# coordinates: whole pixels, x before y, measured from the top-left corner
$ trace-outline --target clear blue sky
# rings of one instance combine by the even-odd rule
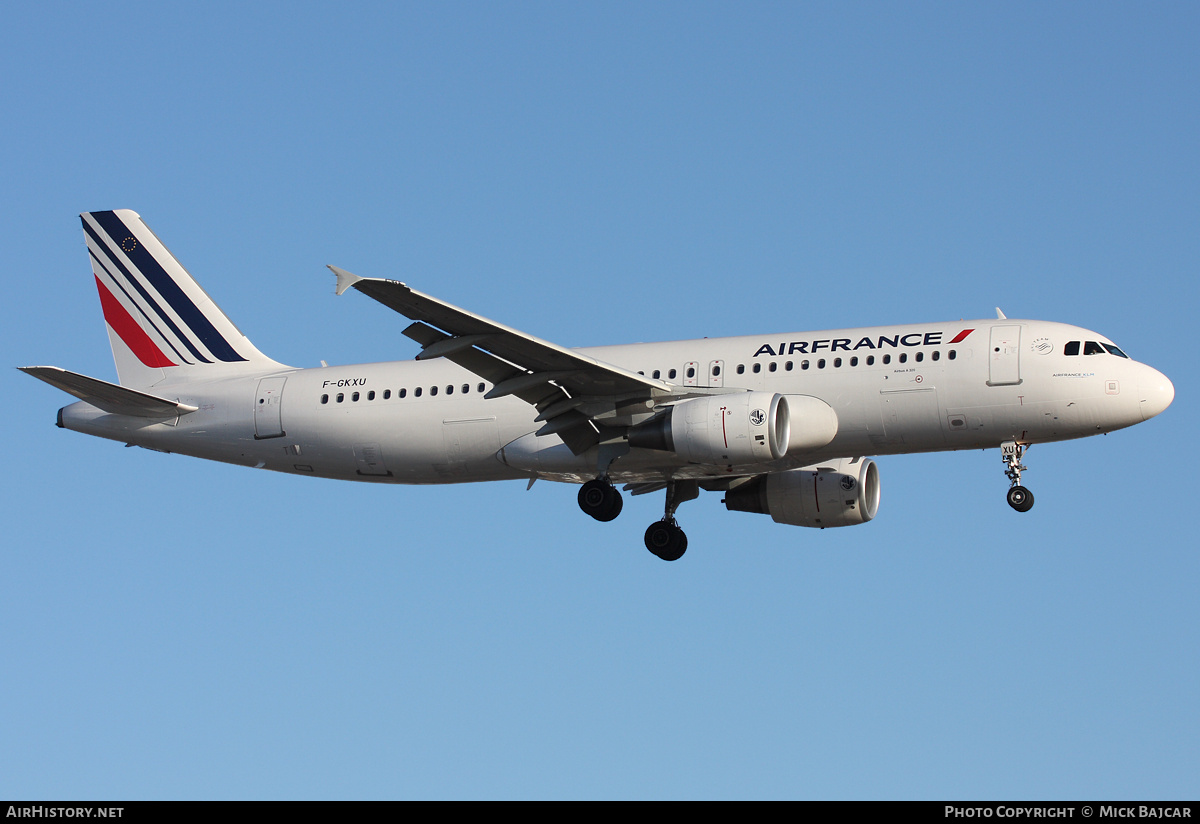
[[[1200,793],[1200,560],[1196,540],[1196,274],[1200,253],[1200,10],[1192,3],[650,4],[520,3],[9,4],[0,59],[0,182],[8,295],[0,307],[6,467],[0,583],[0,797],[74,798],[441,797],[1196,798]],[[1037,506],[1023,517],[1009,510],[998,451],[883,458],[881,513],[864,526],[815,532],[724,509],[712,493],[679,509],[692,546],[681,563],[662,564],[641,546],[644,526],[661,515],[660,495],[629,500],[619,520],[601,525],[577,511],[574,488],[547,483],[408,488],[318,482],[153,453],[53,428],[65,396],[11,368],[42,363],[115,379],[77,214],[111,207],[137,209],[263,352],[294,366],[412,358],[403,320],[357,294],[335,299],[326,263],[399,280],[566,346],[993,316],[997,304],[1010,316],[1062,320],[1098,330],[1175,381],[1176,401],[1159,419],[1106,437],[1034,448],[1026,457]]]

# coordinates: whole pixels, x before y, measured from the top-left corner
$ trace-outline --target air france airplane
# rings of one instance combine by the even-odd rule
[[[1162,373],[1131,358],[1099,333],[1060,323],[1009,319],[979,320],[572,349],[563,348],[421,293],[398,281],[359,277],[333,266],[338,296],[352,288],[413,321],[402,333],[422,347],[414,361],[298,369],[273,361],[255,349],[134,211],[85,212],[81,218],[120,385],[44,365],[22,370],[81,399],[58,412],[59,427],[157,450],[294,474],[378,483],[431,484],[521,479],[579,483],[578,505],[595,520],[612,521],[622,510],[620,483],[633,495],[665,491],[664,515],[645,532],[645,545],[659,559],[677,560],[688,544],[675,518],[676,508],[705,490],[723,493],[727,509],[770,515],[777,523],[818,528],[858,525],[875,518],[880,500],[880,477],[868,456],[999,447],[1009,485],[1006,501],[1020,513],[1033,506],[1033,496],[1021,483],[1023,453],[1030,445],[1110,432],[1156,417],[1174,400],[1174,386]]]

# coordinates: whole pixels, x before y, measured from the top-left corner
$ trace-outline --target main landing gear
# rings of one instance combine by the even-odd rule
[[[1012,441],[1001,443],[1002,460],[1006,466],[1005,475],[1010,480],[1011,486],[1007,494],[1007,502],[1015,510],[1019,512],[1026,512],[1034,506],[1034,496],[1030,491],[1021,485],[1021,472],[1028,467],[1021,465],[1021,459],[1028,446]]]
[[[599,521],[606,522],[613,520],[619,515],[623,507],[623,500],[620,493],[607,478],[603,477],[583,484],[578,494],[578,502],[581,509],[587,514]]]
[[[667,483],[665,511],[663,519],[651,524],[645,532],[645,545],[650,552],[665,561],[676,561],[686,552],[688,543],[686,535],[676,522],[674,514],[678,506],[683,502],[694,499],[699,496],[699,486],[697,481],[672,481]]]
[[[676,522],[674,515],[680,503],[699,497],[699,486],[697,481],[674,481],[666,483],[666,502],[663,518],[650,525],[645,534],[645,544],[651,553],[667,562],[677,560],[685,553],[688,544],[686,535]],[[621,494],[605,476],[582,484],[578,494],[578,502],[581,509],[596,520],[606,522],[614,519],[622,512],[623,502]]]

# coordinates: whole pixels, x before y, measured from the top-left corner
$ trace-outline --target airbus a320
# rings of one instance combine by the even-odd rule
[[[625,493],[665,492],[664,512],[645,532],[645,547],[662,560],[678,560],[689,543],[675,516],[678,507],[704,490],[721,493],[727,509],[768,515],[779,524],[820,528],[858,525],[874,519],[880,502],[880,477],[871,455],[999,448],[1008,485],[1007,503],[1021,513],[1035,500],[1022,481],[1024,452],[1032,445],[1110,432],[1148,420],[1169,407],[1175,390],[1163,373],[1133,360],[1102,334],[1062,323],[1008,319],[998,310],[994,319],[568,349],[528,335],[388,279],[364,278],[333,266],[337,295],[354,289],[413,321],[402,332],[422,348],[412,361],[298,369],[264,356],[224,314],[135,212],[123,210],[83,213],[82,225],[120,384],[45,365],[22,370],[80,399],[58,411],[59,427],[148,448],[287,473],[375,483],[422,484],[543,479],[579,485],[579,508],[598,521],[611,521],[621,513]]]

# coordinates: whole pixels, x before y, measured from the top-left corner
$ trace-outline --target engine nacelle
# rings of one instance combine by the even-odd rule
[[[651,420],[629,430],[629,446],[674,452],[689,462],[708,465],[746,465],[778,460],[787,453],[790,439],[790,419],[788,403],[784,396],[765,392],[740,392],[692,399],[675,404]]]
[[[726,509],[768,514],[778,523],[819,528],[847,526],[864,523],[874,518],[877,512],[880,498],[880,480],[876,464],[870,459],[839,459],[822,465],[757,476],[729,490],[725,497]]]
[[[673,452],[696,464],[745,465],[780,459],[789,452],[794,455],[822,448],[832,442],[838,431],[838,417],[830,405],[817,397],[799,395],[780,395],[763,392],[725,394],[683,401],[628,432],[629,446]]]

